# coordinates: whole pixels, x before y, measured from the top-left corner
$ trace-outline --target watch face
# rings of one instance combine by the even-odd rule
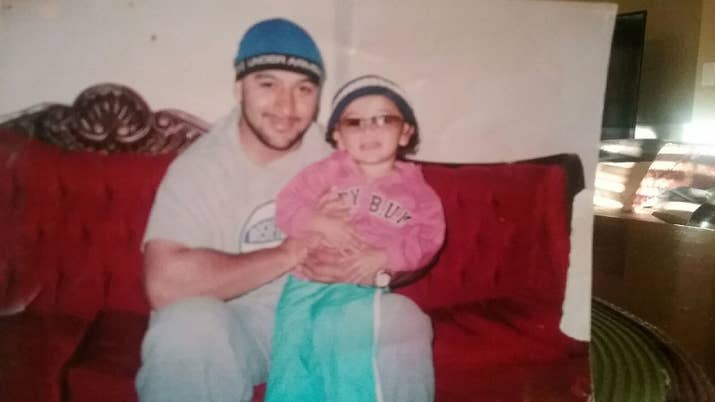
[[[375,279],[375,283],[376,287],[386,287],[390,284],[391,276],[388,274],[384,272],[378,272]]]

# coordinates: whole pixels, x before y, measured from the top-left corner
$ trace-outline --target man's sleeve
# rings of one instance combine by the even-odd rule
[[[212,242],[212,234],[206,202],[211,195],[209,175],[197,166],[190,166],[177,159],[169,168],[157,191],[142,242],[142,250],[146,242],[156,239],[162,239],[174,241],[190,247],[208,247]]]

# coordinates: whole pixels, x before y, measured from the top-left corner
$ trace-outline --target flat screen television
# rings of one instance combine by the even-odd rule
[[[645,32],[647,11],[638,11],[627,13],[619,14],[616,19],[611,49],[603,114],[601,139],[625,139],[634,138],[637,117],[642,58],[645,39]]]

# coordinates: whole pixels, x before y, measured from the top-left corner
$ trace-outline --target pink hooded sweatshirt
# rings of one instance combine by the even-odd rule
[[[305,168],[284,187],[277,197],[276,206],[276,223],[286,236],[300,237],[305,232],[307,224],[320,197],[334,187],[349,204],[353,213],[352,224],[364,243],[386,250],[388,258],[387,269],[398,271],[416,270],[427,264],[437,252],[443,243],[445,231],[444,215],[440,200],[434,191],[425,181],[419,166],[408,162],[397,161],[395,168],[389,175],[368,181],[348,154],[343,151],[335,151],[332,155]]]

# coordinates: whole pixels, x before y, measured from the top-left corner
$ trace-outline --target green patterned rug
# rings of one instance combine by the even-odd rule
[[[715,390],[702,369],[683,354],[678,347],[655,328],[631,314],[608,303],[594,298],[592,306],[592,320],[590,354],[592,384],[597,402],[618,402],[703,401],[707,402],[715,401]]]

